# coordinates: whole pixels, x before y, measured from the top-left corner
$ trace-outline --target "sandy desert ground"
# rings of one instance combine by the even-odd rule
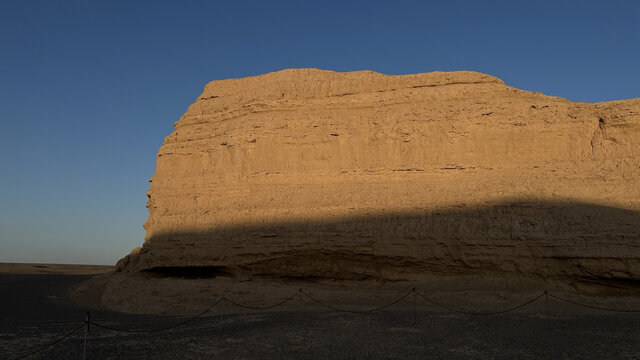
[[[640,359],[640,313],[616,313],[578,307],[550,299],[537,301],[518,310],[500,315],[482,316],[456,313],[438,308],[412,295],[390,307],[374,313],[345,313],[329,309],[300,298],[283,307],[258,311],[242,309],[223,302],[203,316],[187,324],[163,331],[147,333],[125,333],[91,326],[87,341],[87,359],[172,359],[181,358],[204,359],[218,358],[251,359],[255,358],[338,359],[370,358],[375,359],[601,359]],[[108,271],[109,267],[94,268],[71,266],[50,266],[46,268],[21,264],[11,265],[3,264],[0,282],[3,296],[0,301],[0,360],[17,358],[53,341],[75,329],[79,330],[55,345],[28,358],[33,359],[77,359],[82,357],[85,312],[90,309],[92,321],[110,327],[146,330],[171,326],[190,319],[189,315],[135,315],[94,308],[89,309],[70,300],[69,293],[83,282],[102,272]],[[372,308],[392,300],[390,292],[377,297],[373,294],[359,305],[347,304],[350,309]],[[488,304],[485,309],[521,302],[520,298],[505,298],[501,304]],[[470,298],[458,297],[456,306],[473,303]],[[312,287],[305,287],[310,292],[324,296],[328,294]]]

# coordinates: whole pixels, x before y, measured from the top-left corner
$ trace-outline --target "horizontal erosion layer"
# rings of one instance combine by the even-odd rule
[[[408,88],[437,87],[451,85],[474,85],[490,83],[504,84],[502,80],[491,76],[475,72],[438,72],[408,75],[395,76],[366,71],[343,73],[313,69],[289,69],[281,71],[257,76],[238,79],[217,80],[207,84],[199,100],[203,101],[212,100],[222,100],[226,98],[240,99],[273,98],[281,99],[344,96],[365,92],[376,92]]]
[[[381,213],[363,216],[291,222],[266,223],[231,226],[153,232],[141,251],[120,264],[119,269],[145,271],[160,275],[175,274],[186,277],[229,276],[311,279],[402,279],[428,274],[517,273],[534,275],[634,281],[640,279],[640,212],[612,207],[578,202],[512,202],[462,210],[455,208],[439,211]]]

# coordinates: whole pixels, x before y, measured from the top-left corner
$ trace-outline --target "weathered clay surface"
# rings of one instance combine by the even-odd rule
[[[293,69],[252,77],[211,82],[179,121],[158,152],[156,171],[149,192],[147,234],[144,245],[119,262],[118,271],[177,271],[187,266],[228,276],[313,279],[414,279],[426,274],[510,273],[595,279],[640,280],[640,99],[591,104],[511,88],[495,77],[472,72],[435,73],[389,76],[367,71],[340,73],[311,69]]]

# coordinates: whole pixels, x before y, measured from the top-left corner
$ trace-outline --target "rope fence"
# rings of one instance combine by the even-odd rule
[[[136,333],[150,333],[164,331],[176,328],[187,324],[203,316],[225,299],[225,297],[221,298],[203,311],[192,317],[186,320],[169,326],[151,329],[127,329],[114,327],[94,322],[89,320],[88,324],[101,328],[105,329],[119,332]]]
[[[547,292],[548,296],[557,300],[570,304],[582,307],[587,308],[598,310],[611,312],[634,313],[640,313],[640,310],[636,310],[630,309],[632,310],[624,309],[615,309],[596,306],[584,304],[564,298],[557,296]]]
[[[432,304],[447,310],[458,313],[470,315],[496,315],[505,313],[517,310],[530,304],[536,301],[547,294],[547,291],[544,292],[521,304],[513,307],[502,310],[497,311],[485,312],[480,312],[468,311],[459,309],[439,303],[422,294],[417,292],[414,287],[414,292],[420,297]]]
[[[350,310],[342,309],[321,301],[317,299],[311,295],[301,289],[298,291],[314,302],[325,307],[338,312],[349,313],[370,313],[382,310],[392,306],[410,296],[415,290],[415,288],[411,290],[411,291],[395,300],[385,305],[380,306],[372,309],[364,310]]]
[[[53,341],[30,352],[16,358],[14,359],[16,360],[23,359],[31,356],[41,352],[57,344],[65,339],[69,337],[84,327],[85,327],[85,324],[81,324],[81,325],[77,327],[68,333],[57,339]]]
[[[224,301],[236,307],[251,310],[269,310],[283,305],[297,297],[303,296],[315,303],[336,312],[360,314],[377,312],[388,308],[404,300],[413,294],[429,303],[445,310],[457,313],[476,316],[491,315],[497,315],[511,312],[525,307],[543,298],[547,299],[547,308],[546,312],[548,318],[548,299],[552,298],[561,302],[585,308],[608,312],[629,313],[640,313],[640,309],[618,309],[586,304],[555,295],[545,290],[545,291],[520,304],[502,310],[482,312],[470,311],[443,304],[419,292],[416,288],[412,288],[409,292],[386,304],[369,309],[361,310],[350,310],[339,307],[320,300],[302,289],[274,304],[265,306],[252,306],[243,304],[223,296],[201,312],[183,321],[168,326],[149,329],[129,329],[108,325],[91,320],[89,311],[84,322],[69,332],[51,342],[11,360],[24,359],[49,349],[84,328],[83,360],[85,357],[88,334],[91,326],[117,332],[134,333],[151,333],[165,331],[184,326],[202,317]],[[74,323],[74,321],[61,321],[58,323]],[[414,318],[415,316],[415,301],[414,304]]]

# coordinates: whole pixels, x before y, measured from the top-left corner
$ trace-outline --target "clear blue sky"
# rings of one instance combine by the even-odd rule
[[[0,5],[0,261],[111,264],[143,242],[148,180],[153,174],[156,152],[174,124],[210,80],[254,75],[286,68],[311,67],[341,71],[368,69],[389,74],[460,70],[472,70],[491,74],[518,88],[589,102],[640,97],[640,1],[379,1],[254,2],[228,1],[55,1],[5,0]]]

